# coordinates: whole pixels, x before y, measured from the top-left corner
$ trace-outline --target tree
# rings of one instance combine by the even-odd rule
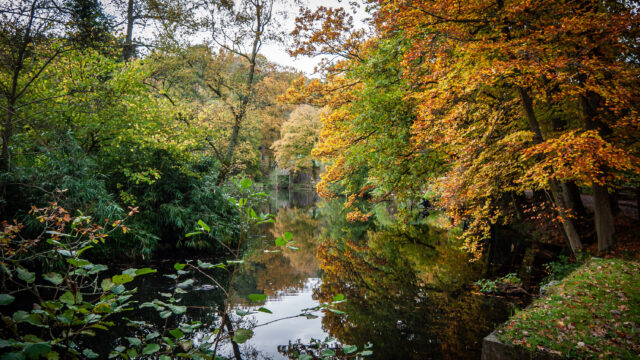
[[[103,11],[101,3],[97,0],[67,0],[65,4],[70,16],[69,25],[71,32],[71,40],[80,45],[102,49],[108,48],[115,40],[111,33],[112,29],[112,24],[106,16]]]
[[[272,148],[275,155],[275,159],[280,167],[295,173],[302,171],[309,170],[314,174],[316,166],[312,157],[311,152],[319,137],[321,125],[320,120],[320,111],[308,105],[300,105],[290,115],[288,119],[282,126],[280,130],[281,138],[272,144]]]
[[[278,14],[275,8],[275,0],[245,0],[233,7],[227,7],[221,8],[219,13],[212,13],[206,23],[211,32],[212,42],[225,51],[238,57],[243,62],[244,72],[241,77],[242,81],[235,83],[231,83],[221,74],[217,74],[206,82],[206,86],[218,96],[231,114],[233,123],[226,148],[220,150],[211,144],[221,161],[221,168],[217,181],[218,185],[224,183],[232,171],[233,158],[239,142],[240,131],[245,124],[248,112],[254,100],[255,88],[259,78],[259,54],[264,43],[270,41],[282,41],[282,35],[277,18]]]
[[[11,168],[11,143],[14,132],[15,122],[21,120],[19,111],[22,106],[21,101],[36,85],[41,75],[59,55],[69,50],[59,36],[61,30],[65,20],[57,10],[54,2],[45,0],[15,1],[3,2],[0,8],[0,72],[0,93],[2,97],[3,108],[2,139],[2,152],[0,162],[0,171],[8,172]],[[30,103],[34,101],[39,101],[43,99],[32,99]]]
[[[334,33],[332,29],[352,30],[342,25],[345,16],[319,9],[320,14],[307,12],[300,18],[296,53],[331,52],[347,59],[329,66],[325,82],[297,83],[287,97],[293,101],[334,101],[338,106],[327,116],[316,152],[334,161],[327,169],[319,186],[334,183],[351,184],[346,191],[362,194],[353,171],[364,167],[350,167],[361,158],[368,168],[374,159],[364,154],[378,152],[373,128],[385,123],[368,114],[376,114],[382,119],[396,119],[377,109],[367,114],[356,106],[367,102],[358,99],[359,92],[393,88],[403,83],[401,101],[415,105],[410,111],[416,117],[400,126],[409,135],[396,142],[411,149],[403,155],[391,154],[396,167],[412,163],[416,156],[433,155],[433,171],[401,176],[424,184],[413,193],[434,191],[440,204],[456,221],[469,223],[466,233],[469,250],[480,250],[483,241],[491,237],[493,226],[510,222],[522,214],[520,198],[527,188],[549,190],[567,239],[575,251],[581,250],[581,241],[568,202],[567,182],[591,187],[596,195],[596,225],[601,250],[611,245],[613,221],[609,207],[607,186],[632,180],[639,171],[637,105],[638,78],[637,51],[638,15],[632,5],[613,2],[545,2],[541,4],[484,1],[465,4],[450,2],[379,1],[372,9],[377,34],[373,40],[351,44],[348,49],[358,49],[359,53],[340,48],[334,40],[349,37]],[[378,73],[359,70],[372,68],[387,43],[395,41],[398,56],[386,61],[397,69],[395,77],[389,72],[382,82]],[[364,179],[377,188],[391,188],[394,179],[371,176],[370,172]],[[346,91],[335,79],[350,79],[353,84],[360,83],[360,89]]]
[[[126,62],[136,56],[137,48],[141,46],[152,46],[142,42],[142,40],[133,36],[138,24],[144,28],[151,24],[155,24],[159,33],[156,42],[165,44],[173,42],[175,46],[182,31],[191,32],[199,26],[198,14],[206,10],[202,8],[203,3],[198,1],[184,0],[111,0],[111,8],[116,11],[117,25],[124,26],[125,37],[122,49],[122,57]]]

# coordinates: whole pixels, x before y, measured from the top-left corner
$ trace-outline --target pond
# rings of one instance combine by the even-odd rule
[[[251,240],[244,252],[244,261],[234,283],[232,324],[236,328],[252,328],[254,336],[238,347],[242,359],[290,359],[297,352],[317,356],[323,349],[330,348],[340,354],[340,345],[356,345],[360,349],[367,347],[373,352],[370,359],[474,359],[480,357],[482,339],[498,324],[506,320],[514,308],[509,302],[472,293],[469,285],[483,276],[486,266],[480,262],[472,263],[460,247],[458,240],[446,231],[438,229],[438,216],[432,216],[424,223],[397,225],[388,217],[378,215],[379,220],[376,224],[346,223],[341,201],[318,201],[314,193],[280,191],[271,197],[266,209],[275,214],[275,222],[264,228],[261,235]],[[181,304],[189,306],[187,313],[169,318],[169,323],[186,323],[195,320],[204,324],[190,335],[194,346],[219,327],[220,317],[212,310],[224,302],[224,294],[206,278],[196,276],[194,284],[183,297]],[[158,265],[159,273],[138,277],[135,283],[143,302],[159,297],[159,293],[172,291],[176,283],[162,275],[173,272],[171,261]],[[96,346],[104,353],[124,343],[121,337],[152,330],[117,326],[117,330],[102,338]],[[272,251],[274,238],[287,231],[291,232],[299,250]],[[126,315],[134,319],[144,319],[160,328],[165,323],[152,308],[140,308]],[[315,311],[312,316],[299,316],[302,310],[330,302],[340,293],[347,301],[336,306],[337,311]],[[233,343],[227,341],[220,349],[221,355],[234,359]],[[249,294],[266,294],[266,301],[254,302],[248,299]],[[329,340],[319,346],[312,344],[313,339]],[[273,313],[259,312],[258,308],[265,308]],[[229,279],[217,280],[224,286]]]

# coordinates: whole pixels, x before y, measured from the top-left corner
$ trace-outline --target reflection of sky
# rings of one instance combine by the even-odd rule
[[[316,306],[320,303],[312,298],[313,289],[320,285],[322,279],[316,278],[308,278],[301,292],[295,293],[279,294],[274,298],[269,297],[262,306],[272,311],[273,314],[258,312],[247,317],[258,325],[254,330],[254,336],[244,344],[240,345],[242,353],[252,348],[258,350],[264,358],[281,359],[288,359],[277,351],[277,345],[287,345],[289,341],[294,342],[299,339],[304,343],[308,343],[312,338],[323,339],[329,335],[322,330],[322,312],[313,313],[319,318],[311,319],[299,317],[279,321],[263,326],[259,325],[281,318],[298,315],[304,309]],[[230,349],[225,349],[225,355],[231,355]],[[259,307],[253,307],[252,311]]]

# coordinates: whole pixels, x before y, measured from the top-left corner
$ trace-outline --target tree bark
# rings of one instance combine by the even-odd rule
[[[551,179],[549,182],[553,198],[557,206],[558,212],[560,216],[563,229],[570,246],[574,254],[576,254],[583,249],[580,237],[577,231],[571,214],[567,211],[568,207],[565,201],[566,195],[558,181]]]
[[[10,151],[9,149],[10,139],[12,135],[13,123],[14,101],[9,100],[7,106],[5,118],[2,131],[2,159],[0,166],[0,170],[3,172],[10,172]]]
[[[603,251],[612,246],[614,242],[615,227],[613,221],[613,215],[611,205],[611,199],[608,192],[608,187],[606,183],[598,184],[595,180],[592,184],[594,196],[594,218],[597,236],[598,250]],[[604,136],[611,132],[598,118],[598,103],[600,103],[599,95],[589,91],[587,94],[581,96],[582,109],[586,128],[592,130],[597,130],[600,136]],[[607,169],[600,169],[605,175]]]
[[[563,194],[562,187],[558,181],[554,179],[550,179],[548,182],[551,189],[553,199],[560,215],[563,229],[570,246],[574,254],[577,254],[582,248],[582,244],[573,220],[569,215],[567,211],[567,205],[565,201],[566,196]],[[524,109],[526,114],[530,129],[534,134],[533,142],[540,143],[544,140],[533,107],[533,102],[527,90],[521,87],[518,87],[519,92]]]
[[[595,224],[598,242],[598,251],[602,252],[610,248],[615,242],[615,229],[613,219],[613,215],[611,211],[611,202],[609,193],[606,185],[601,185],[595,182],[592,184],[594,196]]]
[[[232,131],[232,135],[230,139],[224,161],[227,163],[227,167],[221,170],[215,183],[219,186],[223,184],[229,175],[229,168],[233,162],[233,156],[238,139],[241,126],[245,119],[249,104],[253,93],[255,72],[257,63],[257,59],[262,39],[262,32],[264,24],[262,22],[262,10],[261,6],[256,6],[256,25],[251,53],[246,57],[249,62],[249,71],[242,99],[240,106],[235,115],[234,124]]]
[[[134,9],[134,0],[128,0],[127,15],[127,22],[125,42],[123,50],[123,59],[126,61],[130,60],[135,54],[135,48],[133,44],[133,40],[132,37],[135,18],[133,13]]]
[[[578,218],[583,218],[586,214],[586,210],[583,204],[580,194],[580,190],[578,186],[572,181],[561,183],[563,192],[565,196],[565,202],[567,206]]]

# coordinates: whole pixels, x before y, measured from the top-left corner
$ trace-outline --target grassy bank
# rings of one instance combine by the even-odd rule
[[[640,263],[616,259],[593,259],[585,265],[577,269],[549,291],[546,295],[538,299],[528,308],[517,313],[498,330],[499,337],[503,342],[521,346],[531,350],[547,352],[566,357],[583,358],[640,359]]]

